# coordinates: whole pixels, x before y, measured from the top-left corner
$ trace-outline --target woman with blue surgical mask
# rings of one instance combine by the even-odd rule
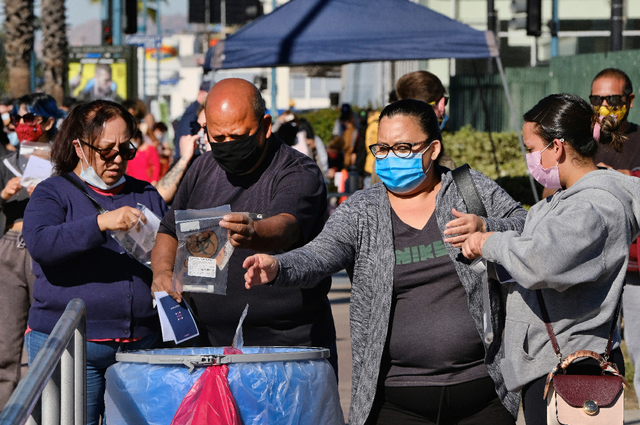
[[[87,315],[86,331],[87,424],[98,424],[104,412],[105,369],[115,362],[115,353],[119,350],[150,348],[158,338],[159,325],[150,290],[152,279],[151,270],[131,256],[112,236],[114,231],[135,231],[148,220],[138,207],[140,203],[161,219],[167,208],[162,198],[151,184],[125,175],[127,163],[135,157],[136,149],[130,140],[138,125],[133,116],[119,104],[104,100],[97,100],[71,109],[52,145],[52,160],[55,175],[38,184],[25,211],[23,228],[24,240],[32,256],[35,279],[33,303],[29,312],[26,346],[31,364],[72,298],[80,298],[85,302]],[[103,416],[102,423],[109,423]]]
[[[493,181],[472,169],[471,176],[486,209],[488,218],[469,214],[450,170],[437,164],[443,150],[438,120],[431,106],[418,100],[404,99],[387,106],[380,115],[377,143],[370,147],[376,161],[375,168],[382,182],[351,196],[331,215],[322,233],[306,246],[282,255],[257,254],[244,261],[246,288],[271,282],[277,287],[312,287],[325,276],[346,268],[353,279],[350,303],[353,373],[350,424],[469,423],[515,424],[520,395],[506,391],[499,365],[501,338],[483,339],[484,328],[482,280],[461,257],[460,246],[469,234],[476,231],[509,230],[520,232],[527,212]],[[489,313],[497,335],[501,332],[499,307]],[[492,290],[487,294],[493,306],[499,306],[500,294]]]

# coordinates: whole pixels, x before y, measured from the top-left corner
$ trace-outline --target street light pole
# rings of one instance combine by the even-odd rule
[[[623,38],[622,40],[623,18],[623,0],[611,0],[611,25],[610,48],[611,51],[618,51],[622,50]]]

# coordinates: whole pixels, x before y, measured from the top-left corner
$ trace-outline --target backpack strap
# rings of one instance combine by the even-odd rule
[[[467,207],[469,213],[477,215],[481,217],[487,217],[487,213],[470,172],[470,168],[468,164],[465,164],[453,170],[452,171],[452,176],[456,184],[458,190],[463,199],[463,201]]]

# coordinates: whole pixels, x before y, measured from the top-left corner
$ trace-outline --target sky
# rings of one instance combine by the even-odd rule
[[[92,19],[100,19],[103,7],[98,3],[92,3],[88,0],[66,0],[67,18],[67,25],[72,26],[78,26]],[[161,14],[187,14],[188,0],[168,0],[161,3]],[[155,0],[148,0],[149,7],[155,6]],[[36,4],[36,14],[39,15],[39,0]],[[124,0],[121,1],[124,5]]]
[[[103,8],[100,3],[94,3],[89,0],[66,0],[66,7],[67,25],[72,27],[80,25],[92,19],[101,19],[101,12]],[[161,6],[161,14],[165,14],[172,15],[176,14],[187,15],[188,11],[188,0],[163,0]],[[34,0],[34,7],[37,17],[41,15],[40,10],[41,0]],[[4,7],[0,6],[0,24],[4,24]],[[147,0],[150,7],[155,5],[155,0]],[[280,5],[284,0],[277,0]],[[121,0],[123,4],[124,8],[124,0]]]

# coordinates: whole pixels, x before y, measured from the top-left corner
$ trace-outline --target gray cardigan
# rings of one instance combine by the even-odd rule
[[[379,183],[367,190],[357,192],[347,200],[332,214],[320,235],[303,247],[277,256],[281,268],[273,285],[287,287],[312,287],[323,277],[346,268],[352,280],[350,315],[353,365],[352,378],[352,393],[349,424],[354,425],[364,424],[370,413],[376,392],[382,356],[388,331],[392,298],[395,256],[390,204],[385,186]],[[522,230],[527,212],[492,180],[478,172],[470,170],[489,217],[484,219],[488,231]],[[498,291],[491,291],[492,321],[496,336],[493,343],[485,348],[485,362],[488,372],[496,384],[496,391],[509,411],[516,418],[520,399],[518,393],[507,392],[499,367],[500,351],[500,336],[503,326],[499,317],[504,317]],[[466,264],[460,261],[461,250],[447,244],[447,249],[466,292],[471,314],[481,338],[483,333],[482,280]],[[440,232],[444,231],[446,223],[453,219],[452,207],[462,212],[467,211],[450,173],[442,174],[442,186],[436,198],[436,216]]]

